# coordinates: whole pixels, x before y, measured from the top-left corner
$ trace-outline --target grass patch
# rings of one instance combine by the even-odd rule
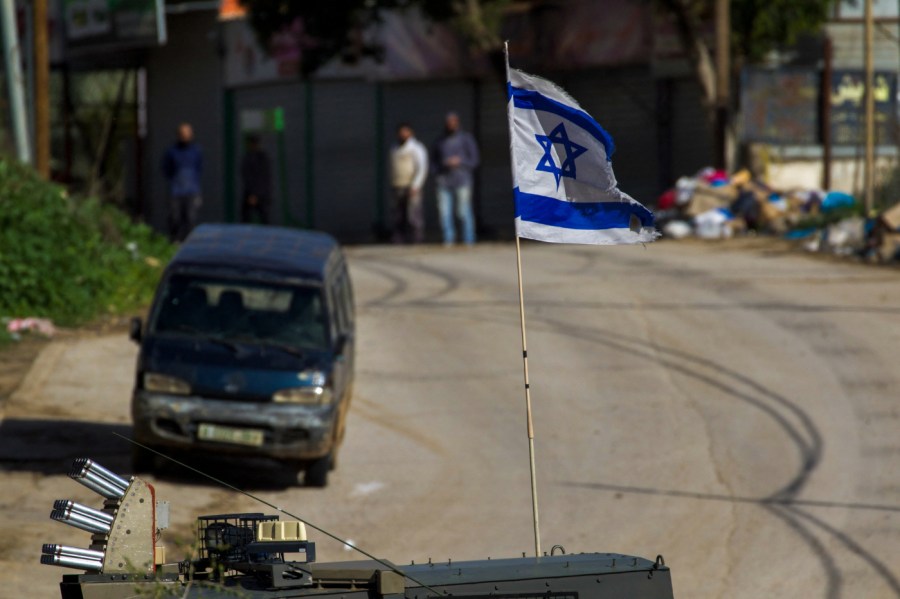
[[[132,222],[123,212],[94,198],[71,198],[64,188],[43,180],[31,168],[6,159],[0,159],[0,317],[44,317],[64,326],[74,326],[105,314],[115,314],[135,309],[150,301],[163,268],[174,253],[173,245],[145,225]],[[3,326],[0,333],[0,347],[10,339]]]

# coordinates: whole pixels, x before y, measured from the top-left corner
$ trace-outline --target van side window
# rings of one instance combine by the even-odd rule
[[[353,312],[352,295],[349,281],[349,277],[346,269],[342,269],[334,284],[333,298],[335,303],[335,309],[339,316],[340,327],[342,332],[348,332],[352,330],[353,324]]]
[[[338,281],[334,281],[331,286],[331,297],[334,309],[335,319],[337,323],[337,329],[342,335],[347,329],[346,315],[340,300],[339,286]]]
[[[346,321],[348,325],[348,330],[352,328],[354,320],[354,311],[352,291],[349,280],[349,275],[344,268],[339,280],[339,299],[346,315]]]

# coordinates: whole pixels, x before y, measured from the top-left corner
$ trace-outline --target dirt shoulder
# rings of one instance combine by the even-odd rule
[[[96,337],[119,333],[127,334],[128,324],[132,316],[142,315],[139,311],[131,314],[105,317],[81,327],[57,329],[57,333],[52,339],[33,334],[24,334],[20,340],[0,346],[0,411],[1,413],[11,395],[17,390],[42,350],[54,341],[90,337]]]
[[[44,347],[49,344],[51,340],[35,337],[26,337],[20,341],[11,343],[0,348],[0,406],[4,405],[13,392],[18,388],[37,356]]]

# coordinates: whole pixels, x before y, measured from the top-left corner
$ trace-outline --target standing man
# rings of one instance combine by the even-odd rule
[[[391,181],[394,192],[393,221],[393,243],[422,243],[424,236],[424,222],[422,200],[422,189],[428,173],[428,157],[426,147],[415,138],[413,129],[407,123],[401,123],[397,129],[397,143],[392,147],[390,155]]]
[[[168,183],[169,201],[169,217],[168,221],[170,238],[174,241],[183,241],[196,224],[198,212],[202,204],[201,176],[202,172],[202,152],[199,146],[194,142],[192,126],[186,122],[179,125],[177,131],[177,141],[165,153],[162,166],[164,175]]]
[[[472,172],[479,164],[479,152],[473,136],[469,133],[460,129],[459,116],[451,111],[445,118],[445,133],[435,144],[432,154],[432,167],[436,174],[438,207],[445,246],[452,245],[456,239],[454,208],[462,229],[462,240],[468,245],[473,244],[475,240],[475,225],[472,204]]]
[[[241,220],[246,223],[253,222],[254,216],[263,224],[269,224],[269,208],[271,203],[272,191],[271,162],[267,153],[262,149],[260,137],[256,134],[251,134],[247,139],[247,150],[242,160],[241,169],[243,187],[241,215]]]

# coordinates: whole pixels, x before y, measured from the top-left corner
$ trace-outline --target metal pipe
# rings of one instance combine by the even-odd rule
[[[51,514],[51,519],[68,523],[77,523],[78,527],[93,533],[107,534],[111,530],[111,526],[104,522],[99,521],[85,515],[72,512],[68,510],[54,510]]]
[[[96,473],[105,479],[106,479],[125,490],[129,487],[130,481],[116,474],[93,461],[89,461],[86,465],[91,471]]]
[[[96,524],[110,528],[112,523],[104,520],[95,518],[91,514],[77,512],[70,507],[61,511],[68,517],[75,517],[81,521],[98,523]]]
[[[93,518],[97,520],[111,524],[115,519],[113,515],[107,513],[70,500],[61,500],[54,501],[53,507],[57,510],[70,510],[76,513],[80,513]]]
[[[64,510],[53,510],[50,516],[53,520],[62,522],[91,533],[108,534],[111,529],[110,525],[79,514]]]
[[[119,499],[124,496],[124,490],[90,472],[81,472],[70,475],[73,479],[102,496],[112,499]]]
[[[46,178],[50,177],[50,64],[48,30],[48,0],[32,0],[33,52],[33,61],[30,63],[34,79],[34,98],[33,107],[34,127],[35,165],[39,173]]]
[[[864,63],[865,85],[865,148],[864,191],[865,212],[864,217],[869,218],[874,206],[875,154],[875,133],[874,70],[874,45],[873,0],[864,0]]]
[[[102,561],[105,557],[105,553],[101,551],[56,544],[44,544],[42,547],[42,554],[53,555],[62,555]]]
[[[24,80],[21,68],[22,58],[22,48],[18,41],[18,33],[16,29],[16,13],[14,0],[0,0],[0,25],[2,25],[2,34],[7,76],[7,85],[11,114],[11,122],[18,161],[29,164],[32,162],[31,147],[28,126],[28,116],[25,105]]]
[[[715,126],[716,166],[727,172],[731,171],[729,162],[728,149],[728,132],[729,118],[731,70],[730,63],[730,41],[731,31],[730,8],[729,0],[715,0],[715,34],[716,38],[715,59],[716,85],[715,94]]]
[[[125,489],[110,481],[100,476],[96,473],[92,471],[89,471],[85,473],[84,478],[90,480],[103,487],[108,489],[118,497],[124,496]]]
[[[822,189],[826,191],[831,190],[832,142],[832,103],[831,99],[833,91],[833,43],[829,35],[825,35],[823,51],[822,96],[820,109],[822,114],[821,123],[821,137],[823,149],[823,164]]]
[[[62,555],[51,555],[43,554],[40,560],[42,564],[49,565],[53,565],[77,569],[88,570],[102,570],[102,562],[100,561],[84,558]]]
[[[73,466],[73,472],[85,473],[90,472],[108,481],[114,485],[121,488],[123,491],[128,488],[130,482],[90,459],[86,458],[79,458],[74,461]]]
[[[88,470],[83,473],[86,478],[90,478],[120,492],[124,494],[124,493],[127,488],[127,484],[124,488],[118,483],[107,478],[92,470]]]

